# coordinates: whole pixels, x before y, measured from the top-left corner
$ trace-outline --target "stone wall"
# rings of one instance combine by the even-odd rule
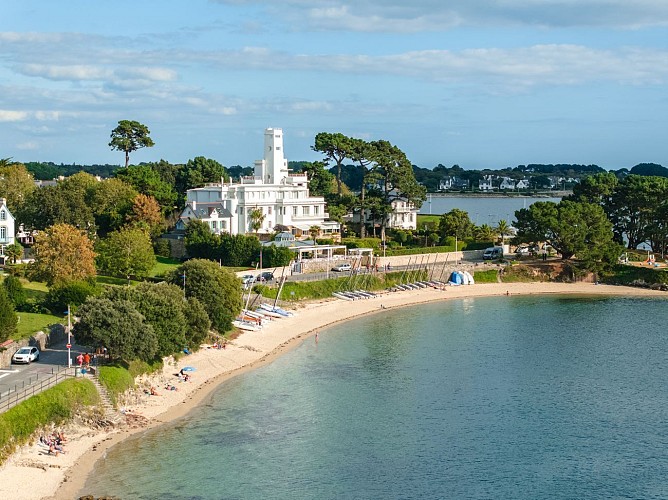
[[[27,346],[35,346],[42,351],[46,350],[51,346],[65,341],[67,337],[64,326],[60,324],[51,325],[49,333],[41,331],[35,333],[28,339],[24,339],[17,341],[13,341],[3,344],[0,348],[0,368],[7,368],[11,366],[11,357],[19,348]]]

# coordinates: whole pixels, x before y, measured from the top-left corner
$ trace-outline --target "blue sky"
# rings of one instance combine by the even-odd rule
[[[28,161],[122,164],[123,154],[109,149],[109,134],[120,119],[138,120],[148,126],[156,146],[133,153],[131,162],[166,160],[177,164],[201,155],[228,165],[248,165],[260,158],[265,127],[284,128],[286,156],[291,160],[314,160],[320,157],[310,149],[317,132],[337,132],[369,140],[386,139],[403,149],[413,163],[430,169],[439,163],[471,169],[504,167],[530,163],[594,163],[608,169],[629,168],[644,161],[668,165],[668,1],[662,0],[363,0],[27,0],[0,0],[0,158]]]

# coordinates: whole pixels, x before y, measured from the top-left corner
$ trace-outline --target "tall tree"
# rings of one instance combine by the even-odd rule
[[[109,144],[112,150],[124,151],[125,155],[125,166],[127,169],[129,162],[129,154],[141,148],[154,146],[154,142],[150,137],[150,132],[147,127],[137,121],[121,120],[116,128],[111,131],[111,140]]]
[[[340,197],[342,194],[341,168],[345,159],[349,157],[350,139],[341,133],[331,133],[321,132],[316,135],[314,145],[312,149],[325,155],[325,163],[327,164],[331,161],[333,161],[337,170],[336,181],[337,179],[337,193]]]
[[[97,262],[101,271],[114,275],[118,275],[126,277],[133,276],[144,277],[148,275],[156,263],[153,246],[148,233],[143,229],[127,227],[111,233],[104,239],[99,241],[97,247],[98,252]]]
[[[129,184],[117,178],[110,178],[97,183],[90,198],[90,205],[92,206],[98,231],[98,236],[103,236],[112,231],[117,230],[124,225],[133,207],[133,200],[135,200],[138,194],[136,190]]]
[[[35,260],[31,266],[31,270],[37,279],[46,281],[49,286],[61,282],[76,280],[83,280],[95,276],[95,253],[93,249],[93,244],[85,232],[67,224],[56,224],[37,234],[33,248]]]
[[[185,297],[195,297],[201,302],[208,314],[214,329],[221,333],[231,329],[231,322],[240,312],[243,306],[241,295],[241,282],[235,275],[211,261],[196,259],[191,259],[171,273],[170,272],[167,281],[180,286],[185,283]]]
[[[319,161],[314,162],[305,162],[302,166],[302,171],[307,174],[309,182],[309,193],[313,196],[326,196],[334,192],[336,189],[335,185],[336,183],[334,175],[327,170],[324,163]]]
[[[261,228],[264,221],[266,217],[261,207],[255,207],[250,210],[248,214],[249,219],[249,223],[251,230],[257,234]]]
[[[495,229],[497,233],[501,236],[502,245],[505,244],[505,236],[509,234],[510,232],[510,226],[506,220],[504,219],[500,219]]]
[[[565,259],[578,258],[590,269],[594,270],[598,264],[609,266],[615,262],[621,251],[620,247],[613,242],[612,225],[605,215],[601,206],[593,203],[580,203],[566,200],[557,204],[550,202],[536,202],[526,209],[515,212],[517,234],[515,240],[519,243],[533,243],[548,242]]]

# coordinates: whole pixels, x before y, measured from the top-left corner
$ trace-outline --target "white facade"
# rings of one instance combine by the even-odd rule
[[[320,226],[322,235],[339,231],[339,223],[324,220],[328,218],[324,197],[309,197],[307,174],[291,174],[288,170],[288,163],[283,154],[283,129],[267,128],[264,135],[264,158],[255,162],[254,175],[241,178],[239,182],[209,184],[204,187],[188,190],[186,199],[188,205],[182,214],[180,222],[181,229],[189,219],[196,217],[206,221],[214,229],[212,225],[216,224],[216,232],[227,232],[231,234],[262,233],[273,233],[275,226],[280,225],[306,232],[312,226]],[[260,228],[256,231],[252,226],[251,213],[256,209],[261,210],[263,217]],[[201,218],[198,213],[202,209],[206,209],[206,218]]]
[[[5,256],[5,246],[14,244],[15,240],[15,219],[7,207],[5,198],[0,198],[0,256]]]

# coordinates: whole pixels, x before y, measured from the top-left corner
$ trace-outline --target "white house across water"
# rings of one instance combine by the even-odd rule
[[[214,233],[244,234],[257,232],[267,234],[272,233],[277,225],[287,226],[296,234],[307,233],[311,226],[320,226],[320,234],[325,235],[339,232],[340,228],[337,222],[327,220],[324,197],[310,197],[307,174],[296,174],[288,172],[288,160],[284,157],[282,128],[266,128],[264,135],[264,158],[254,163],[254,175],[240,178],[237,182],[208,184],[204,187],[187,190],[186,207],[175,227],[182,231],[189,221],[195,218],[202,220],[208,224]],[[251,227],[251,212],[256,209],[261,210],[264,218],[258,231]]]

